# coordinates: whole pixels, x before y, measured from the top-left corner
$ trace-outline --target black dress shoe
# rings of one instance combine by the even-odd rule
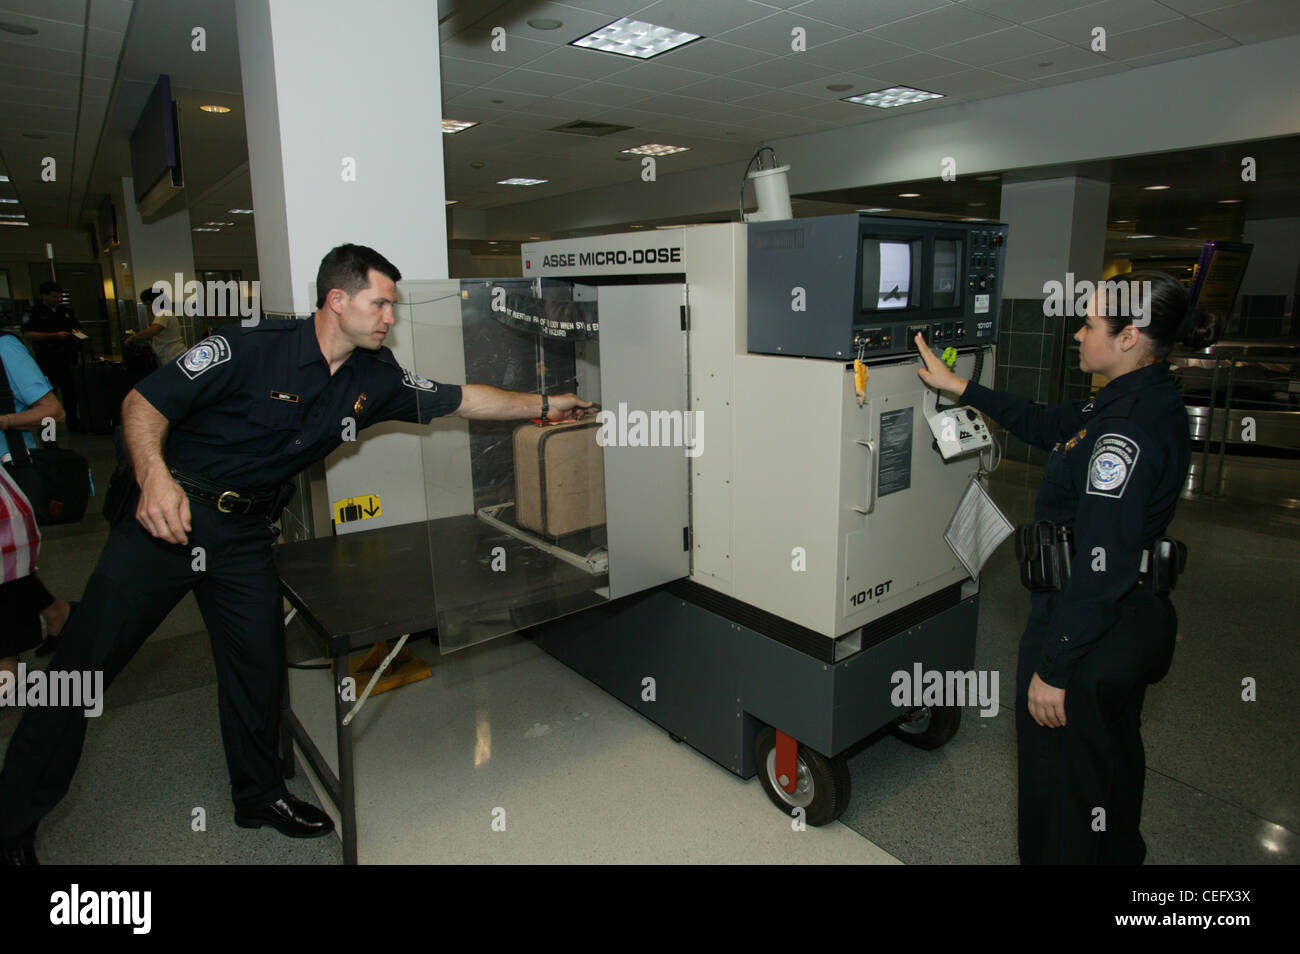
[[[59,634],[47,635],[35,652],[36,657],[44,657],[52,655],[57,648],[59,640],[62,634],[76,609],[79,604],[76,600],[69,604],[70,608],[68,616]]]
[[[290,795],[262,808],[251,811],[236,810],[235,819],[237,825],[246,828],[258,828],[269,824],[288,837],[308,838],[324,836],[334,831],[333,821],[324,811]]]

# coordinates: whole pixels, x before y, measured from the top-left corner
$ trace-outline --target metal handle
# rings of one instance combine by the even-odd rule
[[[865,515],[871,513],[874,509],[878,478],[878,456],[875,442],[871,440],[859,440],[855,442],[864,447],[868,453],[867,464],[867,479],[866,483],[867,499],[864,506],[856,506],[852,508],[857,512]]]

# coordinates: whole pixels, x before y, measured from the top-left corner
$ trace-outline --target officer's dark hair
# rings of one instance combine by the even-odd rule
[[[333,249],[322,259],[317,276],[317,295],[316,308],[323,307],[326,297],[331,289],[337,288],[351,295],[369,286],[368,273],[372,268],[396,282],[401,281],[401,273],[393,264],[372,248],[353,244],[344,244]]]
[[[154,300],[160,297],[164,297],[164,292],[160,290],[156,290],[152,288],[148,288],[141,292],[139,298],[141,302],[147,306],[152,306]]]
[[[39,287],[39,294],[42,296],[52,292],[62,293],[62,289],[60,285],[53,281],[45,281]]]
[[[1154,362],[1163,362],[1178,343],[1193,349],[1202,349],[1217,341],[1222,332],[1221,321],[1216,315],[1190,307],[1190,295],[1179,281],[1167,273],[1154,270],[1145,270],[1116,275],[1106,281],[1115,283],[1150,282],[1150,299],[1146,307],[1151,321],[1138,329],[1148,340]],[[1110,336],[1114,337],[1130,324],[1136,324],[1133,317],[1115,313],[1120,309],[1099,307],[1099,316],[1107,323]]]

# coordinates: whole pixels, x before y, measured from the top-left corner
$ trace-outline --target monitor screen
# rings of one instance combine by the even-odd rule
[[[962,304],[960,267],[963,243],[962,239],[936,238],[934,242],[934,262],[933,267],[931,308],[956,308]]]
[[[864,237],[862,243],[861,309],[865,312],[909,309],[919,306],[920,239],[898,240]]]

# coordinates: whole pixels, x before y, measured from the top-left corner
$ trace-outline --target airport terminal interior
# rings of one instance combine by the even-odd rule
[[[119,402],[158,362],[144,290],[163,289],[186,349],[230,323],[312,317],[320,258],[343,242],[374,247],[402,271],[389,346],[414,387],[467,382],[596,401],[600,427],[443,419],[368,428],[296,477],[278,545],[289,661],[283,735],[291,792],[331,814],[335,836],[300,840],[234,825],[210,637],[192,594],[168,615],[107,692],[69,792],[39,827],[42,864],[652,863],[1017,864],[1017,651],[1031,604],[1009,531],[1030,522],[1050,453],[939,397],[918,378],[918,334],[962,376],[1043,404],[1090,401],[1108,381],[1081,368],[1077,332],[1095,284],[1140,271],[1171,275],[1223,331],[1207,349],[1174,348],[1167,360],[1187,408],[1192,460],[1167,534],[1187,545],[1186,564],[1170,597],[1179,621],[1171,670],[1144,695],[1142,829],[1149,865],[1294,864],[1300,851],[1300,586],[1300,2],[1278,0],[381,0],[362,9],[338,0],[0,0],[0,330],[21,334],[48,281],[81,325],[59,395],[70,418],[49,438],[86,458],[94,491],[81,520],[42,527],[39,578],[58,599],[79,601],[110,532],[103,505],[122,458]],[[970,697],[896,698],[893,688],[925,671],[973,673]],[[0,747],[9,744],[22,710],[2,705]],[[28,650],[18,659],[31,672],[51,659]]]

